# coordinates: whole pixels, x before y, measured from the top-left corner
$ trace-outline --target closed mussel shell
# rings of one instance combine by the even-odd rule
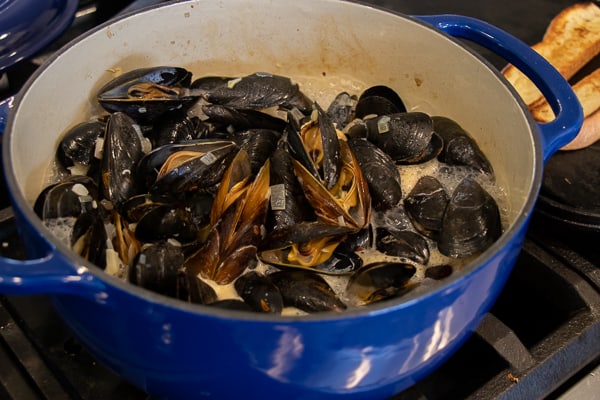
[[[355,156],[367,182],[374,208],[378,210],[384,210],[395,206],[400,203],[402,198],[401,179],[397,167],[391,157],[366,139],[354,139],[352,138],[348,140],[348,144]]]
[[[283,307],[283,299],[278,287],[274,284],[268,276],[252,271],[238,277],[234,284],[236,291],[253,310],[260,312],[280,314]]]
[[[179,272],[182,267],[184,259],[180,246],[171,243],[167,241],[163,241],[153,244],[144,246],[141,251],[135,258],[129,268],[129,281],[138,286],[172,297],[176,297],[177,293],[178,277]]]
[[[441,228],[443,218],[449,198],[442,184],[435,178],[431,176],[425,176],[419,179],[404,201],[405,209],[415,228],[421,233],[431,238],[436,237]]]
[[[494,241],[500,237],[502,230],[499,209],[497,204],[493,197],[474,180],[470,178],[464,178],[454,191],[444,214],[442,225],[438,241],[438,248],[442,254],[455,258],[464,257],[480,253],[492,245]]]
[[[330,311],[343,311],[347,306],[339,299],[333,290],[325,280],[319,275],[313,272],[305,270],[280,270],[269,275],[273,282],[279,289],[283,297],[284,305],[297,308],[307,312]]]

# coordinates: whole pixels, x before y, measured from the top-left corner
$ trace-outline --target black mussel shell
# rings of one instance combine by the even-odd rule
[[[145,214],[154,209],[163,206],[167,206],[173,202],[173,198],[170,196],[144,193],[130,197],[123,205],[122,208],[123,216],[130,222],[138,222]]]
[[[215,151],[219,152],[229,150],[234,151],[238,148],[235,142],[227,140],[203,139],[196,140],[183,143],[174,143],[165,145],[154,149],[145,155],[140,161],[137,168],[137,173],[144,187],[148,190],[155,184],[157,178],[158,172],[166,161],[174,154],[181,151],[188,152],[196,152],[200,155],[204,155]],[[213,158],[209,157],[207,160]]]
[[[281,270],[273,273],[269,275],[274,284],[278,287],[283,297],[284,305],[294,307],[307,312],[332,311],[340,312],[346,309],[346,305],[339,299],[333,290],[325,280],[319,275],[313,272],[305,270]]]
[[[174,245],[167,241],[164,241],[145,246],[135,258],[129,268],[129,281],[134,284],[152,291],[172,297],[177,297],[178,277],[180,271],[183,265],[184,259],[180,246]]]
[[[193,223],[191,214],[187,209],[175,207],[170,205],[160,205],[149,210],[138,220],[135,231],[135,235],[137,239],[143,242],[154,242],[171,238],[183,243],[193,242],[198,239],[199,230],[198,226]]]
[[[106,263],[107,235],[104,221],[102,214],[101,209],[93,209],[80,215],[74,224],[71,236],[71,248],[81,256],[102,269],[105,269]]]
[[[236,109],[231,107],[215,104],[206,104],[202,109],[208,119],[205,121],[219,125],[231,126],[235,130],[258,129],[269,129],[279,131],[283,131],[287,122],[281,119],[257,110],[252,110]]]
[[[141,134],[139,127],[134,120],[122,113],[117,112],[110,115],[107,126],[103,148],[103,153],[101,165],[102,181],[102,195],[118,208],[129,198],[139,193],[139,186],[136,177],[136,170],[138,163],[144,155]]]
[[[254,311],[279,314],[283,308],[283,299],[278,287],[274,285],[269,277],[254,271],[239,276],[234,284],[236,291],[242,298]]]
[[[152,140],[154,148],[169,144],[187,142],[197,139],[204,135],[207,129],[208,129],[198,117],[191,117],[182,111],[176,111],[163,118],[159,119],[152,127],[151,133],[148,135]]]
[[[231,137],[239,144],[240,148],[246,151],[250,159],[252,174],[256,175],[260,169],[271,156],[277,147],[278,142],[281,137],[281,133],[277,131],[268,129],[249,129],[235,134]]]
[[[369,264],[364,266],[353,274],[348,282],[347,291],[361,298],[367,305],[376,302],[399,296],[403,294],[410,289],[409,281],[416,272],[416,268],[412,264],[402,263],[386,262],[382,261]]]
[[[447,256],[457,258],[478,254],[493,244],[500,236],[502,231],[499,208],[494,198],[474,180],[470,178],[464,178],[453,192],[442,221],[442,225],[438,240],[438,247],[441,253]]]
[[[218,298],[217,294],[211,286],[196,275],[188,273],[184,271],[180,271],[177,278],[177,298],[191,303],[207,305],[216,302]]]
[[[443,149],[439,155],[437,160],[450,165],[458,165],[467,166],[486,174],[493,175],[493,169],[488,159],[468,132],[467,132],[455,121],[447,117],[436,116],[432,117],[435,132],[443,139],[444,144]]]
[[[434,238],[441,229],[442,221],[446,207],[449,201],[449,197],[441,183],[436,178],[429,176],[425,176],[419,179],[404,201],[405,209],[413,224],[416,230],[430,238]]]
[[[327,110],[327,113],[331,120],[335,125],[337,129],[341,130],[352,120],[357,101],[357,97],[355,95],[351,95],[346,92],[340,92],[335,98],[329,106]]]
[[[162,66],[136,69],[129,71],[110,81],[99,90],[97,98],[101,106],[109,112],[123,112],[138,121],[150,122],[155,120],[167,112],[187,109],[197,100],[198,96],[189,95],[186,91],[191,82],[191,73],[183,68]]]
[[[292,159],[289,153],[285,148],[285,142],[281,141],[276,149],[273,153],[270,159],[271,166],[270,183],[271,190],[270,203],[267,224],[269,231],[275,231],[303,221],[308,221],[316,219],[314,212],[304,196],[304,193],[294,173]]]
[[[299,86],[286,77],[261,72],[228,81],[226,85],[219,85],[211,89],[205,91],[204,96],[208,102],[226,106],[237,109],[243,109],[260,110],[275,106],[290,110],[295,107],[306,114],[310,113],[311,107],[311,101],[300,91]]]
[[[351,139],[348,140],[348,144],[355,156],[367,182],[373,203],[373,207],[377,210],[383,210],[391,208],[399,204],[402,198],[401,181],[398,169],[391,157],[369,141],[364,139]]]
[[[429,260],[430,254],[429,246],[426,239],[417,233],[410,231],[393,231],[383,228],[376,228],[376,249],[381,252],[389,256],[399,257],[413,261],[423,265],[427,264]]]
[[[47,187],[38,195],[34,205],[34,210],[39,217],[44,220],[67,217],[76,217],[97,207],[98,192],[98,188],[95,181],[87,176],[75,175],[67,178],[62,181]]]
[[[445,278],[451,275],[453,271],[453,267],[447,263],[442,265],[430,266],[425,270],[424,277],[436,280],[440,280]]]
[[[67,168],[77,164],[89,166],[95,161],[100,161],[95,157],[96,145],[97,140],[104,135],[106,124],[104,121],[96,120],[78,123],[68,130],[64,135],[57,149],[57,158],[62,165]]]
[[[407,111],[406,107],[398,94],[392,89],[386,86],[380,85],[368,88],[361,94],[356,105],[355,118],[363,118],[370,115],[375,115],[379,116],[399,113]]]
[[[364,264],[360,256],[353,252],[347,252],[339,251],[336,249],[326,261],[313,267],[317,271],[321,273],[337,275],[348,274],[359,269]]]
[[[432,120],[430,116],[424,113],[418,112],[407,112],[381,116],[366,120],[367,139],[385,152],[396,162],[411,163],[421,162],[422,159],[428,155],[427,151],[434,133]]]

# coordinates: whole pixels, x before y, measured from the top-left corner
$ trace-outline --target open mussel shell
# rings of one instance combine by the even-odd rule
[[[338,225],[331,225],[319,222],[302,222],[279,229],[268,234],[261,244],[258,256],[260,260],[268,264],[303,269],[318,270],[332,274],[343,274],[358,267],[354,259],[338,257],[328,261],[332,257],[337,246],[345,239],[345,235],[353,231],[347,227]]]
[[[347,292],[357,296],[366,304],[368,304],[400,296],[410,289],[409,281],[414,275],[417,269],[412,264],[404,263],[382,261],[368,264],[357,271],[351,276],[347,286]]]
[[[123,74],[104,85],[98,92],[97,99],[100,105],[109,112],[123,112],[138,121],[150,122],[155,120],[167,112],[189,108],[198,99],[198,95],[189,95],[188,91],[192,74],[184,68],[164,66],[135,69]]]
[[[489,247],[500,237],[502,230],[499,208],[494,198],[473,179],[467,177],[456,187],[451,197],[443,217],[441,229],[438,240],[438,247],[441,253],[447,256],[456,258],[469,256],[480,253]]]
[[[158,148],[145,155],[140,161],[136,171],[143,181],[147,189],[152,193],[169,193],[174,196],[199,189],[207,189],[218,184],[229,164],[239,149],[235,142],[207,139],[200,139],[195,141],[165,145]]]
[[[355,118],[363,118],[370,115],[375,115],[379,116],[399,113],[407,111],[406,107],[397,92],[386,86],[378,85],[366,89],[360,96],[356,105],[355,114]]]
[[[368,188],[368,184],[354,155],[345,141],[339,141],[342,165],[339,179],[331,189],[327,189],[322,182],[309,172],[301,163],[294,161],[295,174],[299,179],[307,199],[314,210],[319,220],[332,225],[343,225],[357,232],[370,222],[371,204],[371,198]]]

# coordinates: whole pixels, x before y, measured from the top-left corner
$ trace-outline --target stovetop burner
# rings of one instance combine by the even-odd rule
[[[595,249],[600,237],[600,233],[565,229],[555,225],[541,214],[535,213],[522,251],[506,286],[495,305],[474,334],[458,352],[428,377],[407,390],[394,396],[393,400],[466,398],[473,399],[508,398],[523,399],[542,398],[557,399],[600,365],[600,254]],[[152,398],[100,364],[82,348],[53,309],[48,296],[0,296],[0,399],[101,399],[114,398],[135,400]],[[508,4],[481,5],[476,1],[438,4],[432,1],[406,1],[399,5],[395,2],[382,0],[370,2],[406,13],[422,14],[446,12],[468,15],[487,20],[530,43],[539,40],[549,20],[572,1],[524,0],[519,6]],[[80,1],[80,11],[71,29],[45,52],[7,70],[9,86],[0,88],[0,98],[15,92],[47,56],[71,39],[108,18],[130,3],[126,1],[110,6],[114,1]],[[21,259],[25,257],[16,230],[3,180],[0,195],[0,255]],[[519,10],[536,10],[526,26],[518,22]],[[490,61],[500,68],[503,62],[489,54]],[[591,393],[600,393],[600,381],[596,381]]]

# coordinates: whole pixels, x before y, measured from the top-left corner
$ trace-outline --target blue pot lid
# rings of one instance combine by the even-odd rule
[[[0,71],[25,58],[30,57],[53,41],[69,27],[74,17],[78,4],[78,0],[0,0]]]

